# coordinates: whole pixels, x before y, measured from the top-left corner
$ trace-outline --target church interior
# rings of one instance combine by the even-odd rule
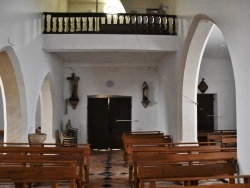
[[[213,0],[135,0],[1,0],[0,5],[0,162],[0,188],[17,187],[113,187],[186,187],[215,188],[239,188],[250,187],[250,166],[248,162],[250,155],[249,143],[250,119],[249,81],[250,59],[249,55],[250,41],[248,21],[250,17],[250,0]],[[18,167],[16,175],[9,164]],[[61,167],[60,173],[54,173]]]

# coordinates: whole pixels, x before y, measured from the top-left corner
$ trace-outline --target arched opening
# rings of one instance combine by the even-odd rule
[[[216,130],[236,130],[236,120],[235,83],[232,64],[230,56],[225,39],[220,29],[215,25],[214,25],[205,48],[201,63],[199,74],[198,84],[202,82],[203,79],[208,86],[208,90],[201,92],[198,88],[198,94],[197,98],[198,106],[197,104],[198,126],[198,137],[199,133],[210,132]]]
[[[0,132],[1,130],[0,134],[1,132],[0,137],[0,142],[3,142],[4,140],[4,132],[6,125],[6,104],[4,92],[4,89],[1,77],[0,80],[0,113],[1,111],[0,116]]]
[[[26,116],[22,116],[21,112],[25,112],[26,110],[25,106],[20,106],[24,103],[25,97],[19,97],[24,95],[23,91],[24,85],[20,67],[17,59],[13,50],[9,47],[3,50],[5,51],[0,52],[0,65],[1,87],[1,99],[2,103],[1,110],[1,115],[3,118],[1,127],[4,127],[4,137],[3,142],[18,142],[27,141],[26,127],[24,127],[26,120]]]
[[[180,138],[182,142],[197,142],[197,99],[199,76],[200,68],[204,51],[210,35],[212,31],[215,26],[213,21],[208,17],[204,15],[197,15],[194,19],[191,26],[185,42],[183,51],[182,60],[182,65],[185,67],[183,77],[183,84],[182,89],[183,87],[182,108],[182,125],[179,134],[181,134]],[[234,92],[235,94],[235,87]]]
[[[47,134],[46,143],[55,143],[55,139],[53,123],[53,111],[52,92],[51,88],[52,82],[51,76],[49,73],[45,78],[42,85],[39,97],[37,102],[36,115],[36,128],[41,127],[41,132]]]

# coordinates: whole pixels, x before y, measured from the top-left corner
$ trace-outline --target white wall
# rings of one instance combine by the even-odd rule
[[[73,73],[80,78],[78,85],[78,95],[80,102],[74,111],[70,105],[67,106],[68,114],[64,116],[64,129],[66,123],[69,118],[72,122],[72,126],[78,128],[79,134],[79,142],[86,142],[87,138],[87,97],[91,95],[111,95],[132,96],[132,120],[138,120],[138,122],[132,122],[132,131],[153,130],[163,130],[158,125],[158,106],[163,102],[159,100],[159,76],[157,72],[153,69],[145,69],[141,67],[122,67],[112,68],[108,67],[98,68],[93,68],[89,67],[83,68],[74,68],[64,68],[64,84],[65,88],[64,92],[65,96],[65,99],[71,96],[70,84],[66,77],[71,77],[72,72]],[[144,108],[141,103],[142,99],[142,85],[145,80],[149,87],[149,97],[150,103],[148,107]],[[112,80],[114,83],[113,87],[108,87],[106,84],[108,80]]]
[[[166,14],[172,14],[172,13],[174,10],[174,5],[173,0],[136,0],[138,1],[130,0],[121,0],[125,8],[127,13],[130,13],[132,11],[137,11],[139,13],[146,13],[146,9],[148,8],[152,8],[157,9],[163,4],[164,6],[168,6],[168,12],[167,10]]]
[[[181,90],[179,90],[176,86],[177,77],[176,70],[177,70],[176,63],[176,53],[174,53],[167,55],[160,63],[159,61],[158,72],[159,76],[160,74],[159,89],[159,101],[161,101],[158,105],[158,127],[159,125],[161,131],[172,136],[174,141],[179,141],[177,137],[177,115],[176,117],[177,111],[177,96],[181,95]]]
[[[4,51],[6,47],[10,46],[13,50],[13,54],[9,54],[12,61],[14,56],[17,58],[13,65],[17,75],[18,83],[21,83],[20,79],[26,84],[22,85],[19,85],[20,92],[22,97],[21,102],[22,107],[24,110],[22,116],[23,132],[17,134],[22,134],[22,140],[17,140],[15,141],[27,142],[27,134],[35,131],[35,118],[36,106],[41,86],[44,79],[48,72],[51,72],[56,86],[56,110],[54,118],[56,119],[54,126],[57,127],[61,123],[62,117],[62,113],[61,109],[63,95],[61,91],[63,90],[62,71],[62,65],[60,64],[60,60],[51,55],[44,53],[41,48],[42,41],[41,26],[41,12],[43,12],[47,6],[52,10],[56,11],[58,7],[52,8],[51,0],[24,0],[20,1],[8,0],[2,0],[0,3],[0,47],[0,51]],[[16,67],[20,67],[19,71]]]
[[[97,1],[69,1],[68,6],[68,11],[71,12],[95,12],[104,13],[102,12],[109,13],[124,13],[125,11],[123,6],[120,1],[121,0],[111,0],[107,1],[99,1],[97,5],[96,2]],[[111,11],[114,10],[113,12]]]
[[[215,129],[222,130],[232,130],[236,129],[236,117],[235,94],[235,84],[231,61],[222,59],[202,59],[200,70],[199,78],[199,82],[204,78],[208,86],[208,90],[204,94],[213,94],[217,95],[215,101],[214,101],[217,105],[215,115],[218,115],[218,117],[214,117],[216,122]],[[199,91],[198,89],[198,93],[202,93]]]

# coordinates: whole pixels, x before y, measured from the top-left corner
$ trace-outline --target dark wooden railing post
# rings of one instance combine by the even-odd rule
[[[50,28],[49,32],[53,32],[53,18],[51,14],[50,23]]]
[[[65,17],[63,15],[62,22],[62,31],[64,34],[65,30],[65,26],[66,28],[65,22],[66,24]]]
[[[84,18],[80,17],[80,31],[83,31],[83,19]]]
[[[86,27],[87,31],[89,31],[89,17],[85,18],[87,19],[86,23],[87,21],[86,25],[87,29]]]
[[[47,14],[44,14],[44,18],[43,27],[43,33],[47,33]]]
[[[172,23],[173,31],[173,35],[177,35],[176,28],[176,19],[175,21],[176,17],[172,17],[173,21]]]
[[[56,32],[59,32],[59,17],[56,17]]]

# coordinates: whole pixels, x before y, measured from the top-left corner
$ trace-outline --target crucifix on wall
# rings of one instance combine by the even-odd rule
[[[67,80],[69,80],[71,85],[71,98],[70,96],[69,101],[71,105],[74,108],[72,109],[76,109],[77,106],[79,102],[79,100],[77,92],[78,87],[78,83],[80,79],[79,77],[75,76],[75,75],[73,72],[71,77],[67,77]]]

